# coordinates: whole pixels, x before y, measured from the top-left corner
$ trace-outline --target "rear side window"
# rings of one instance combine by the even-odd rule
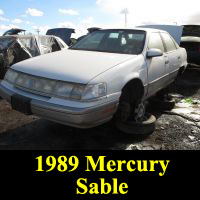
[[[165,43],[167,52],[173,51],[177,49],[177,48],[174,42],[170,36],[169,34],[165,33],[161,33],[162,36]]]
[[[149,40],[148,47],[150,49],[154,48],[159,49],[163,52],[164,52],[164,48],[162,40],[159,33],[151,33]]]

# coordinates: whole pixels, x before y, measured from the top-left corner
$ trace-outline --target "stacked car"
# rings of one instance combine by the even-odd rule
[[[180,46],[186,49],[188,56],[188,63],[191,65],[200,65],[200,26],[198,25],[186,25],[184,26],[183,35],[181,39],[181,42]]]
[[[59,38],[54,36],[40,35],[5,35],[0,37],[0,79],[3,79],[4,76],[9,67],[13,65],[14,64],[27,59],[41,55],[61,50],[69,47]]]

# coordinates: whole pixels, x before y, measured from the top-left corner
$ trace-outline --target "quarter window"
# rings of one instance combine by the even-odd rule
[[[150,49],[154,48],[159,49],[163,52],[164,52],[164,48],[162,40],[159,33],[151,33],[149,40],[148,47]]]
[[[173,40],[172,39],[169,34],[165,33],[162,33],[162,36],[164,40],[166,47],[167,52],[173,51],[177,49],[175,44]]]

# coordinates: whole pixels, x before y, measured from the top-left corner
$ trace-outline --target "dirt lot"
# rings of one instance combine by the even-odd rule
[[[172,150],[186,150],[191,149],[195,150],[200,149],[200,72],[200,68],[198,69],[189,69],[185,72],[184,76],[171,86],[170,91],[171,93],[180,95],[175,95],[177,102],[175,109],[170,113],[164,113],[161,111],[153,111],[157,119],[156,129],[154,133],[147,137],[135,137],[121,133],[113,127],[112,123],[108,123],[102,126],[87,130],[82,130],[69,127],[48,121],[32,116],[28,117],[12,110],[11,109],[10,105],[3,100],[0,100],[0,148],[3,149],[125,149],[130,150],[139,149],[149,150],[153,149]]]

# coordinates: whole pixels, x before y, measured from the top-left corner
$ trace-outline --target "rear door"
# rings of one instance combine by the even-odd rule
[[[168,58],[165,54],[165,50],[164,45],[159,32],[155,32],[150,34],[148,44],[148,49],[159,49],[163,52],[163,56],[151,58],[149,60],[147,57],[148,75],[148,80],[149,84],[148,89],[148,95],[151,96],[164,87],[166,83],[166,73],[167,75],[166,63],[168,63]]]
[[[179,48],[175,41],[172,38],[168,33],[162,32],[161,35],[165,45],[165,55],[168,57],[169,61],[169,62],[166,69],[167,71],[168,77],[168,81],[171,82],[173,81],[177,74],[181,64],[181,55],[179,51],[178,50]]]

